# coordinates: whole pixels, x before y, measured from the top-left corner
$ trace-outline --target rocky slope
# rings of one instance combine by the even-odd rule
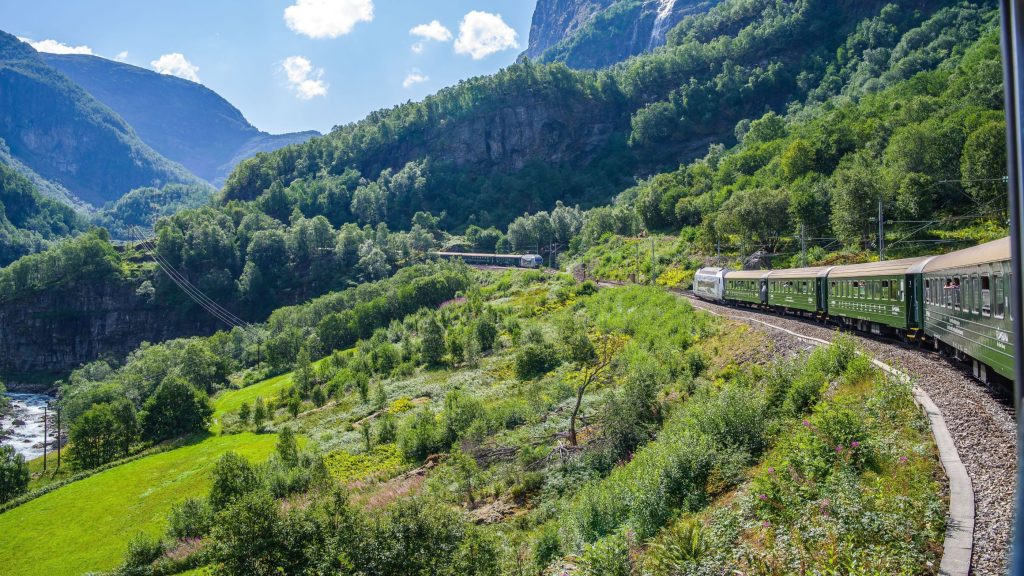
[[[246,120],[240,111],[215,92],[200,84],[138,67],[87,55],[41,54],[44,61],[67,76],[127,121],[143,141],[165,157],[181,164],[197,175],[216,185],[222,182],[239,161],[258,152],[268,152],[289,144],[304,142],[319,133],[313,131],[276,135],[260,131]]]
[[[718,0],[540,0],[534,14],[528,50],[523,55],[544,62],[563,62],[574,68],[585,69],[603,68],[636,55],[651,51],[665,43],[667,33],[687,16],[705,12],[718,3]]]
[[[197,179],[182,167],[161,156],[139,139],[128,123],[61,73],[51,67],[30,47],[11,35],[0,32],[0,139],[4,140],[11,155],[41,177],[58,183],[79,199],[93,205],[101,205],[137,187],[172,182],[193,182]]]

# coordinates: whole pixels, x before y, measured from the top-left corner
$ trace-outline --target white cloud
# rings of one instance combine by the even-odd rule
[[[498,52],[519,47],[516,39],[518,35],[516,31],[507,25],[500,15],[477,11],[471,11],[464,16],[459,28],[459,35],[455,42],[455,51],[459,54],[467,54],[478,60]]]
[[[440,42],[447,42],[453,39],[452,32],[437,20],[433,20],[428,24],[422,24],[416,26],[410,30],[410,35],[428,40],[432,40]]]
[[[94,54],[91,48],[85,45],[77,46],[71,46],[52,39],[48,39],[40,41],[35,41],[23,37],[19,37],[20,40],[29,44],[38,52],[42,52],[58,54],[79,54],[92,55]]]
[[[286,8],[284,12],[284,19],[289,28],[295,32],[314,38],[335,38],[350,33],[358,22],[371,22],[374,17],[374,0],[296,0],[295,4]]]
[[[403,87],[407,89],[411,87],[416,84],[428,81],[429,77],[423,74],[417,70],[412,71],[414,72],[409,73],[406,77],[403,82]]]
[[[422,39],[411,46],[411,51],[417,54],[422,53],[425,49],[426,42],[430,41],[445,42],[452,41],[453,35],[451,31],[437,20],[434,20],[427,24],[421,24],[414,27],[409,31],[410,35]]]
[[[114,57],[114,60],[119,62],[123,62],[127,61],[129,55],[128,51],[123,51],[119,53]]]
[[[171,75],[195,82],[201,82],[198,75],[199,67],[189,62],[182,53],[171,53],[162,55],[156,60],[150,62],[151,65],[158,73]]]
[[[286,74],[290,87],[299,99],[308,100],[320,96],[326,96],[328,89],[328,84],[322,80],[324,73],[323,68],[314,68],[312,64],[307,58],[300,56],[292,56],[285,59],[282,64],[282,68]]]

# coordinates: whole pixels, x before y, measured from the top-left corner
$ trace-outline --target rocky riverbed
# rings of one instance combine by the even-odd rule
[[[43,455],[43,446],[44,426],[43,419],[45,406],[54,398],[43,394],[10,393],[5,395],[9,401],[9,407],[0,417],[0,442],[13,446],[17,452],[25,456],[27,461]]]

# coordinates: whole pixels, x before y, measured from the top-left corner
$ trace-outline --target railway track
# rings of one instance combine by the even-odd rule
[[[911,347],[896,340],[871,338],[855,332],[848,332],[866,354],[907,374],[932,400],[941,414],[974,490],[974,527],[971,560],[971,575],[1006,574],[1012,531],[1016,466],[1016,427],[1012,405],[1002,390],[985,386],[960,369],[933,352]],[[697,308],[747,323],[760,330],[781,330],[816,340],[831,341],[839,331],[806,319],[712,303],[698,299],[691,294],[675,292],[689,299]]]

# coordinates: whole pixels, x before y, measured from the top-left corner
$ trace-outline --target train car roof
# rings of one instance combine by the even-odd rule
[[[814,278],[826,275],[833,267],[829,266],[820,266],[814,267],[775,270],[770,272],[769,278],[773,280],[778,279],[787,279]]]
[[[694,274],[716,276],[720,276],[727,272],[731,272],[727,268],[719,267],[705,267],[697,270]]]
[[[932,272],[994,262],[1007,261],[1011,260],[1011,249],[1010,238],[1006,237],[998,240],[931,258],[922,265],[918,266],[920,272]]]
[[[747,279],[761,279],[767,277],[771,270],[739,270],[737,271],[728,271],[725,278],[728,280],[740,279],[738,280]]]
[[[930,259],[930,257],[915,257],[902,259],[837,266],[828,273],[828,279],[839,278],[846,278],[903,275],[909,272],[911,268]]]
[[[525,255],[515,254],[501,254],[479,253],[457,252],[429,252],[430,255],[447,256],[459,256],[482,257],[496,257],[519,258],[523,257]]]

